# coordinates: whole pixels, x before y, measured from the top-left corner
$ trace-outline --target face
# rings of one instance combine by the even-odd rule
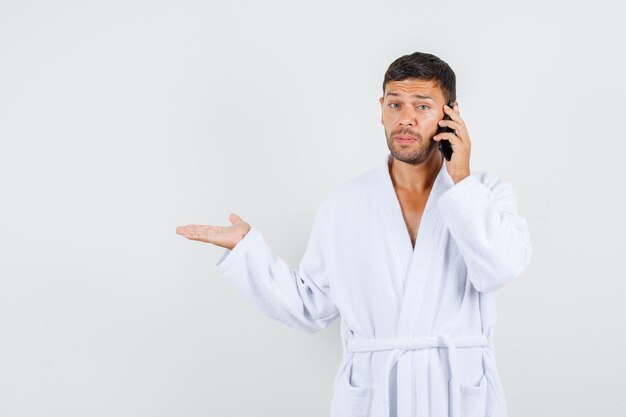
[[[409,78],[402,81],[391,81],[386,84],[384,96],[380,98],[382,114],[381,121],[384,127],[388,147],[393,157],[403,162],[416,165],[428,159],[437,146],[437,142],[431,138],[436,135],[438,128],[438,121],[444,118],[443,106],[446,102],[441,90],[434,81],[427,81],[414,78]]]

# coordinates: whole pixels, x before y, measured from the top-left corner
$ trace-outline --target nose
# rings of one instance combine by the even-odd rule
[[[404,106],[399,116],[399,124],[403,126],[414,126],[417,124],[416,121],[416,116],[414,110],[409,106]]]

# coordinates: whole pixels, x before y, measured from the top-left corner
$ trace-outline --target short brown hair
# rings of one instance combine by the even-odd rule
[[[401,81],[410,78],[415,78],[428,81],[432,80],[439,86],[443,93],[446,103],[450,101],[456,101],[456,77],[454,72],[448,64],[434,55],[420,52],[416,52],[398,58],[390,64],[384,76],[383,87],[383,96],[385,91],[386,86],[389,81]]]

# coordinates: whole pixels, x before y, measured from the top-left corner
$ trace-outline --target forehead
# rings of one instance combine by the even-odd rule
[[[401,81],[389,81],[385,87],[385,97],[390,93],[398,95],[401,97],[406,96],[411,96],[416,94],[429,96],[436,100],[444,101],[443,92],[435,80],[424,80],[413,78],[408,78]]]

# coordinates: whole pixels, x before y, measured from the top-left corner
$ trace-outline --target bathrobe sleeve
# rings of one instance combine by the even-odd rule
[[[463,257],[467,267],[468,278],[476,290],[482,292],[491,292],[501,287],[524,272],[529,263],[532,252],[527,221],[517,213],[517,196],[512,185],[492,175],[485,173],[481,176],[474,174],[468,176],[444,192],[437,201],[445,222]]]
[[[226,249],[216,262],[214,269],[223,276],[237,292],[263,314],[299,330],[314,333],[327,327],[340,315],[330,296],[330,287],[328,273],[329,260],[324,237],[321,213],[318,209],[305,253],[297,268],[293,269],[280,257],[272,253],[259,230],[253,226],[244,237],[232,250]]]

